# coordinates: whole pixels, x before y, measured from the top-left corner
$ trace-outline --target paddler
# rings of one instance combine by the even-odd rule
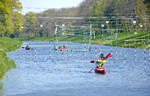
[[[107,58],[105,58],[103,53],[101,53],[98,60],[96,61],[97,65],[98,63],[97,68],[102,68],[103,64],[107,62],[106,59]]]
[[[104,54],[102,53],[101,53],[98,60],[95,62],[99,65],[96,66],[96,68],[102,68],[103,64],[106,63],[106,59],[109,59],[107,58],[112,57],[111,54],[112,53],[108,53],[104,58]],[[89,61],[92,63],[95,63],[94,59],[93,61]],[[93,68],[89,71],[90,73],[93,69]]]
[[[30,48],[28,44],[25,48],[27,50],[31,49]]]

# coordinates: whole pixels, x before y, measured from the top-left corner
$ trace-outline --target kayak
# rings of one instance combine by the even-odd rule
[[[66,48],[57,48],[60,50],[64,50],[68,48]]]
[[[25,50],[30,50],[30,48],[26,47]]]
[[[68,48],[60,47],[57,49],[61,51],[63,50],[66,50]]]
[[[94,69],[95,73],[105,74],[106,73],[106,69],[102,68],[97,68],[95,67]]]

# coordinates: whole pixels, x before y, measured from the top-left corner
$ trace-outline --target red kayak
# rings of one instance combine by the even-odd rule
[[[63,51],[61,50],[66,50],[68,48],[60,46],[58,49],[58,50]]]
[[[25,50],[30,50],[30,48],[28,47],[26,47]]]
[[[107,71],[103,68],[94,68],[95,73],[105,74],[106,72]]]
[[[68,48],[59,48],[59,50],[66,50]]]

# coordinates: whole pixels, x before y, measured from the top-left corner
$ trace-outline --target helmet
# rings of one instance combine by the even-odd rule
[[[104,57],[104,54],[102,53],[101,52],[100,57]]]

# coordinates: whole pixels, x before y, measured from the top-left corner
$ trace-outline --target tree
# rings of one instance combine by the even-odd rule
[[[4,34],[9,34],[14,33],[14,29],[13,18],[13,13],[16,12],[20,11],[21,9],[21,5],[19,1],[20,0],[0,0],[0,36],[4,36]]]
[[[38,28],[38,24],[39,26],[38,22],[37,17],[35,13],[29,12],[31,13],[26,14],[25,19],[25,32],[28,37],[32,37],[37,36]]]
[[[104,5],[103,7],[104,1],[96,1],[95,5],[94,3],[91,9],[90,10],[90,16],[96,17],[100,17],[104,16]]]
[[[144,0],[144,3],[147,7],[150,12],[150,0]]]
[[[14,23],[13,21],[14,27],[14,34],[17,38],[18,37],[20,32],[22,32],[23,26],[22,25],[24,18],[24,17],[21,13],[15,12],[13,14],[13,19]]]
[[[104,4],[105,6],[105,1],[96,1],[92,6],[89,11],[90,13],[89,17],[91,18],[89,19],[91,24],[92,22],[94,24],[93,27],[95,30],[96,34],[99,34],[101,25],[103,22],[99,22],[103,19],[101,18],[104,17],[105,8]],[[92,18],[95,17],[97,18]]]

